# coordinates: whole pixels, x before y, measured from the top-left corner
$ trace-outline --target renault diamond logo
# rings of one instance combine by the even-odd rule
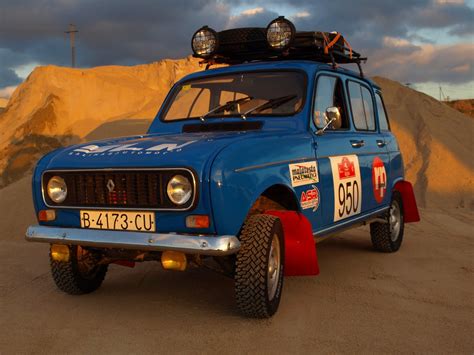
[[[107,188],[110,193],[114,192],[115,184],[112,179],[109,179],[106,185]]]

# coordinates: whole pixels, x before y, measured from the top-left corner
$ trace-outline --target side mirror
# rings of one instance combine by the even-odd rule
[[[326,125],[322,128],[317,131],[316,134],[319,135],[323,134],[331,125],[334,129],[338,129],[341,128],[342,124],[342,120],[340,112],[338,108],[336,107],[330,107],[326,109],[325,115]]]

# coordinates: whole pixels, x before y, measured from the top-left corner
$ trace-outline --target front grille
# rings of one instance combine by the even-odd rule
[[[176,174],[184,175],[193,183],[193,177],[191,171],[179,169],[172,169],[168,170],[117,170],[111,171],[107,170],[81,171],[48,171],[44,173],[42,179],[45,202],[48,206],[58,207],[100,208],[153,209],[189,209],[194,201],[193,197],[186,205],[178,206],[172,203],[167,196],[166,189],[169,180]],[[46,192],[48,180],[54,176],[60,176],[65,180],[68,192],[66,200],[59,204],[52,201]]]

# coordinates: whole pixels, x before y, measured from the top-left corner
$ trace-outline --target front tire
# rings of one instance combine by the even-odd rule
[[[398,251],[403,241],[404,227],[404,219],[402,199],[399,193],[395,191],[393,194],[391,204],[388,212],[385,217],[386,221],[385,223],[379,222],[370,223],[370,230],[373,247],[378,251],[390,253]]]
[[[243,315],[254,318],[269,318],[276,312],[279,306],[283,286],[284,264],[284,238],[282,226],[280,220],[274,216],[261,214],[248,217],[240,236],[241,246],[236,259],[235,282],[235,293],[238,308]]]
[[[69,261],[61,261],[53,260],[50,253],[50,261],[52,276],[57,287],[64,292],[73,295],[77,295],[90,293],[98,289],[101,285],[104,279],[108,269],[108,264],[99,264],[99,259],[97,254],[90,252],[79,246],[69,246]]]

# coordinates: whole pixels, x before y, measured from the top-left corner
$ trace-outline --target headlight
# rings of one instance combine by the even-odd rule
[[[53,202],[57,203],[61,203],[66,199],[67,195],[67,186],[63,178],[62,178],[58,176],[53,176],[48,182],[47,187],[47,191],[48,195]]]
[[[206,26],[204,26],[194,33],[192,40],[192,49],[195,55],[204,58],[211,56],[216,50],[218,45],[217,33],[212,29]]]
[[[178,205],[182,205],[189,201],[192,195],[193,189],[192,185],[188,178],[181,175],[176,175],[168,182],[167,189],[167,193],[169,198],[173,203]]]
[[[295,27],[293,23],[283,17],[279,17],[271,22],[267,27],[266,31],[266,35],[268,43],[273,49],[282,50],[288,48],[291,44],[294,38],[296,32]]]

